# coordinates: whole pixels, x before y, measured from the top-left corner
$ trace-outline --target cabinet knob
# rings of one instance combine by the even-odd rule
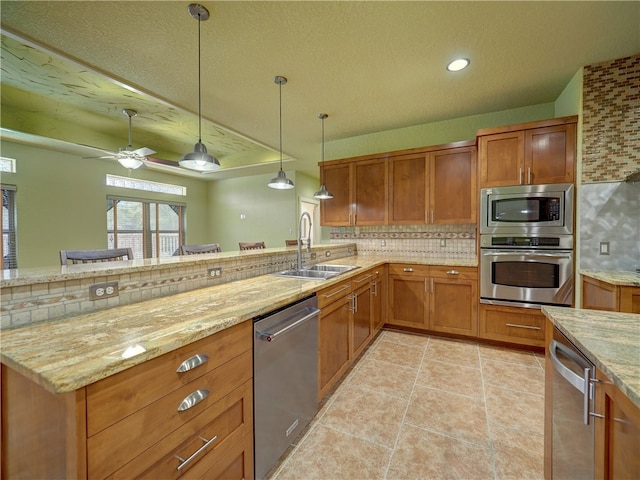
[[[207,354],[197,354],[182,362],[178,368],[177,368],[176,372],[181,373],[186,372],[195,368],[207,362],[209,358]]]
[[[403,268],[403,271],[406,272],[413,272],[414,270],[414,269],[410,267],[407,267]]]
[[[460,273],[459,271],[455,270],[448,270],[446,273],[450,275],[459,275]]]
[[[177,410],[181,412],[189,409],[193,407],[208,397],[210,391],[206,389],[198,389],[187,396],[183,400],[179,406]]]

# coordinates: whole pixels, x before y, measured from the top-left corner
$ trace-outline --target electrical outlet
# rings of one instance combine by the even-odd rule
[[[89,287],[89,296],[90,300],[98,300],[118,296],[119,292],[118,287],[118,282],[108,282],[110,283],[99,284],[93,285]]]
[[[311,260],[315,260],[317,257],[317,253],[315,252],[311,252],[310,256]]]
[[[446,239],[440,239],[440,247],[446,247]]]
[[[610,253],[610,243],[608,242],[600,242],[599,247],[599,254],[602,255],[609,255]]]
[[[381,246],[384,247],[386,246],[386,241],[387,240],[383,239],[381,241]]]
[[[331,251],[325,251],[325,257],[330,257],[331,255]]]
[[[211,278],[220,277],[222,273],[222,268],[220,267],[212,267],[214,268],[210,268],[206,271],[208,272],[208,277]]]

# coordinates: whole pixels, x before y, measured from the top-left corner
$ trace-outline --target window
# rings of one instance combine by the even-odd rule
[[[106,176],[106,185],[111,186],[146,191],[159,193],[163,193],[186,196],[186,187],[178,185],[161,183],[140,179],[129,178],[108,174]]]
[[[2,197],[2,208],[0,212],[0,219],[2,223],[2,236],[1,240],[2,254],[0,261],[0,266],[4,269],[17,268],[17,242],[16,219],[16,186],[1,185]]]
[[[186,206],[181,204],[156,202],[145,200],[108,197],[107,202],[107,248],[120,248],[131,247],[135,258],[155,258],[172,256],[179,253],[179,249],[184,237],[185,214]]]

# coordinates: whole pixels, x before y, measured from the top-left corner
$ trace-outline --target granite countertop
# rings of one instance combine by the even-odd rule
[[[543,306],[542,311],[561,332],[599,369],[640,409],[640,315],[635,314]]]
[[[580,273],[585,276],[601,281],[614,285],[625,286],[635,286],[640,287],[640,273],[629,271],[605,271],[581,270]]]
[[[363,270],[391,262],[398,263],[477,267],[476,259],[353,256],[324,263],[356,265],[360,268],[328,280],[304,280],[266,275],[146,301],[1,331],[2,348],[0,354],[2,362],[52,392],[57,393],[69,392],[206,337],[226,328],[277,309],[359,273]]]

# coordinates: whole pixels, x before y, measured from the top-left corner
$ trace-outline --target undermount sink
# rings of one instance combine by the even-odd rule
[[[298,269],[293,269],[276,273],[273,275],[283,277],[307,279],[325,280],[357,268],[357,266],[345,265],[312,265]]]

